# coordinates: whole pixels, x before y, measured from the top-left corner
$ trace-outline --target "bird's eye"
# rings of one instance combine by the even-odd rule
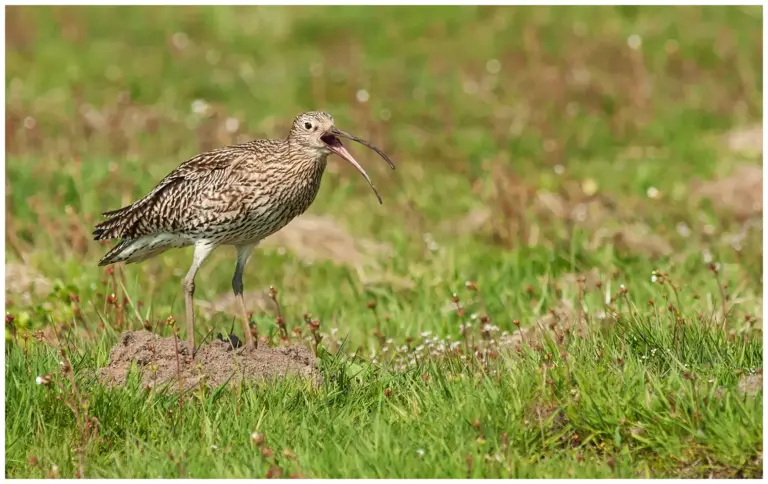
[[[312,128],[312,123],[307,121],[307,122],[304,123],[304,128],[308,130]]]

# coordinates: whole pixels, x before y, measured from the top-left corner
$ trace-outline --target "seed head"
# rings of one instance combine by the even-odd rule
[[[50,374],[44,374],[44,375],[36,377],[35,381],[37,385],[47,386],[51,383],[51,378]]]
[[[280,478],[282,476],[282,472],[283,472],[281,468],[271,464],[265,476],[268,479],[276,478]]]
[[[288,448],[284,448],[282,451],[282,456],[286,459],[290,460],[294,460],[296,459],[296,455],[292,450]]]
[[[261,446],[265,441],[265,436],[262,432],[254,431],[251,435],[251,439],[253,444],[257,446]]]

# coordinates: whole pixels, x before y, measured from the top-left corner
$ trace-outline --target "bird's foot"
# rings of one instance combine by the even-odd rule
[[[216,338],[219,340],[224,342],[230,345],[230,349],[238,349],[243,345],[239,338],[232,332],[225,340],[221,333],[218,333]]]

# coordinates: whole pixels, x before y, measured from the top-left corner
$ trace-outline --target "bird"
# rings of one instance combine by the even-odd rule
[[[185,302],[187,343],[189,351],[194,355],[194,307],[195,277],[202,264],[218,246],[235,246],[236,258],[232,287],[240,314],[247,350],[257,349],[257,344],[251,330],[243,296],[243,272],[248,259],[261,240],[278,231],[309,208],[318,193],[329,155],[335,154],[349,162],[366,179],[381,205],[382,199],[367,173],[341,142],[342,138],[357,142],[373,150],[395,170],[395,165],[383,151],[365,140],[337,128],[331,115],[323,111],[308,111],[295,116],[286,138],[252,140],[244,143],[217,148],[194,156],[181,163],[143,197],[124,207],[101,213],[106,219],[95,225],[93,235],[95,240],[121,239],[118,243],[99,260],[98,265],[103,266],[119,263],[139,263],[171,249],[193,246],[192,262],[182,282]]]

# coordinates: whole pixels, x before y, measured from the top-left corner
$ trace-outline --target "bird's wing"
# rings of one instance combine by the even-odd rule
[[[135,202],[121,209],[104,213],[108,218],[97,225],[93,233],[95,240],[100,240],[121,237],[133,238],[161,231],[171,231],[183,228],[187,225],[190,205],[202,191],[229,191],[230,185],[238,179],[239,168],[246,163],[251,172],[260,170],[261,164],[255,152],[240,145],[222,148],[198,155],[184,162],[160,181],[148,194]]]

